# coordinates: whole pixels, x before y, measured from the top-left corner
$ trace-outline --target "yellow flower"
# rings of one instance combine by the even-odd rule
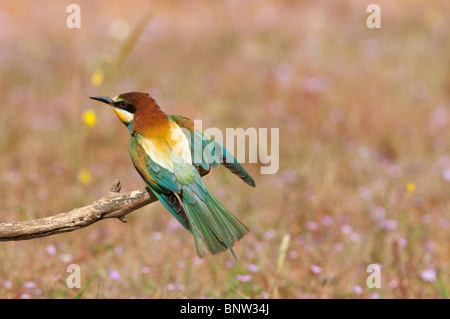
[[[84,168],[79,171],[78,179],[82,184],[86,185],[90,183],[92,179],[90,172],[86,169]]]
[[[97,87],[102,85],[104,77],[104,76],[103,72],[99,69],[98,69],[96,70],[95,70],[91,77],[91,81],[92,85]]]
[[[90,109],[84,112],[82,116],[84,123],[89,127],[91,127],[95,125],[96,123],[96,114],[94,110]]]
[[[412,193],[415,191],[415,184],[413,182],[409,182],[406,186],[406,188],[407,192]]]

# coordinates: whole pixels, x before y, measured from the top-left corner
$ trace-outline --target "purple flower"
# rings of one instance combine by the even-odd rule
[[[261,298],[265,299],[269,299],[269,293],[268,293],[264,291],[263,290],[260,294]]]
[[[181,227],[182,227],[180,223],[175,219],[171,219],[169,223],[167,224],[167,228],[170,232],[174,232],[175,231]]]
[[[178,261],[177,264],[177,268],[182,269],[185,267],[185,263],[182,261]]]
[[[445,106],[439,106],[435,108],[431,114],[429,121],[429,125],[439,127],[447,123],[449,119],[449,113]]]
[[[298,252],[294,251],[295,250],[291,250],[289,251],[288,252],[288,257],[291,259],[297,259],[299,255]]]
[[[334,245],[334,249],[337,251],[342,251],[344,248],[344,244],[342,242],[338,242]]]
[[[13,285],[11,281],[9,280],[5,280],[3,284],[4,288],[9,290],[13,288]]]
[[[28,281],[24,283],[24,287],[27,288],[31,289],[36,287],[36,284],[35,283],[31,281]]]
[[[388,284],[389,288],[393,289],[398,287],[399,285],[399,280],[395,279],[391,280]]]
[[[352,227],[350,225],[346,224],[342,226],[341,229],[342,233],[347,234],[353,233],[352,232]]]
[[[264,239],[266,240],[270,239],[274,237],[276,233],[274,229],[270,229],[266,231],[263,235]]]
[[[407,243],[407,240],[404,238],[399,238],[397,242],[400,247],[406,247]]]
[[[313,94],[319,93],[321,91],[325,89],[325,78],[319,77],[309,77],[305,82],[304,87],[307,92]]]
[[[372,192],[369,188],[365,186],[362,186],[358,188],[358,194],[361,198],[365,200],[370,201],[372,198],[373,197]]]
[[[162,239],[162,234],[159,232],[154,232],[151,236],[153,240],[158,241]]]
[[[322,220],[322,224],[325,226],[331,226],[333,223],[333,219],[329,216],[324,216]]]
[[[57,254],[57,251],[54,245],[49,245],[46,247],[46,251],[49,255],[54,256]]]
[[[431,251],[433,251],[435,247],[435,243],[433,241],[429,240],[425,243],[425,246],[426,250]]]
[[[167,285],[167,289],[170,291],[174,291],[176,288],[175,284],[170,283]]]
[[[72,255],[68,254],[61,254],[60,257],[61,261],[66,262],[64,263],[69,263],[74,259]]]
[[[376,207],[371,213],[373,218],[379,220],[384,218],[386,214],[386,212],[385,208],[381,207]]]
[[[120,280],[121,278],[120,272],[116,270],[112,269],[109,269],[108,272],[109,277],[113,280]]]
[[[442,177],[443,177],[445,181],[450,182],[450,168],[446,168],[442,173]]]
[[[310,266],[310,269],[313,273],[317,274],[321,273],[322,269],[320,266],[316,265],[315,266],[314,264]]]
[[[436,279],[436,274],[435,270],[431,268],[426,268],[428,269],[422,270],[420,274],[423,281],[428,282],[434,282]]]
[[[199,265],[203,263],[203,260],[197,256],[196,256],[192,258],[191,261],[193,265]]]
[[[141,266],[141,273],[146,274],[150,273],[151,271],[151,267],[147,266],[143,266],[142,268]]]
[[[403,172],[402,169],[402,167],[396,164],[392,164],[387,166],[387,170],[390,176],[397,178],[401,176]]]
[[[119,255],[123,253],[124,249],[123,246],[119,245],[118,245],[114,247],[114,253]]]
[[[247,267],[248,270],[252,272],[258,272],[259,270],[259,266],[255,264],[249,264]]]
[[[360,285],[357,285],[353,286],[353,292],[358,295],[361,295],[363,293],[363,289]]]
[[[352,233],[349,235],[349,239],[354,242],[356,242],[360,241],[360,235],[356,233],[352,232],[354,233]]]
[[[393,219],[382,219],[380,223],[380,227],[384,229],[393,230],[397,229],[398,225],[398,221]]]
[[[439,226],[443,228],[448,228],[450,224],[448,220],[444,218],[440,218],[438,222]]]
[[[184,285],[180,284],[176,284],[170,283],[167,285],[167,289],[170,291],[180,290],[181,292],[184,288]]]
[[[319,226],[318,223],[317,223],[313,221],[310,221],[306,222],[306,228],[310,230],[314,231],[318,230]]]
[[[275,71],[275,75],[277,79],[281,85],[288,85],[291,81],[293,77],[294,69],[292,65],[287,63],[281,63],[276,67]]]
[[[237,280],[243,282],[248,282],[252,280],[252,276],[250,275],[243,275],[237,274],[236,277]]]

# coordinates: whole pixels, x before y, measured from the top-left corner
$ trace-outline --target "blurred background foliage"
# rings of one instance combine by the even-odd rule
[[[128,153],[129,134],[110,109],[87,98],[98,95],[114,96],[127,91],[148,91],[167,112],[203,120],[203,127],[280,128],[280,170],[274,175],[260,175],[260,163],[244,165],[255,178],[257,187],[253,190],[221,168],[204,178],[206,184],[222,203],[251,228],[250,233],[236,246],[237,262],[228,253],[197,259],[192,238],[158,202],[129,215],[127,225],[111,219],[74,232],[36,240],[0,243],[0,298],[347,298],[447,298],[449,289],[450,159],[449,129],[450,53],[449,1],[377,1],[381,8],[382,29],[369,29],[366,25],[368,1],[161,1],[76,1],[81,9],[81,29],[69,29],[66,25],[68,1],[0,1],[0,222],[8,222],[44,217],[83,206],[102,196],[115,178],[120,178],[127,192],[145,185],[132,167]],[[66,288],[67,264],[81,265],[83,290]],[[366,288],[367,265],[376,263],[382,266],[381,289]]]

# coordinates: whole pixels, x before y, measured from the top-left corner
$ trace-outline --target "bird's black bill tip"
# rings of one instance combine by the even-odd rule
[[[113,100],[109,97],[101,96],[97,96],[99,97],[91,97],[89,98],[95,100],[111,105],[113,104]]]

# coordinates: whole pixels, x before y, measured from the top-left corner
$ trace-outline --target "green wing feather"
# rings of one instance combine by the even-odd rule
[[[252,177],[245,170],[235,158],[232,154],[228,152],[224,146],[195,126],[193,121],[185,117],[177,115],[169,115],[168,117],[179,125],[183,130],[188,139],[191,148],[192,162],[197,167],[209,171],[211,167],[217,167],[219,162],[234,174],[240,177],[244,182],[253,187],[255,187],[255,183]]]

